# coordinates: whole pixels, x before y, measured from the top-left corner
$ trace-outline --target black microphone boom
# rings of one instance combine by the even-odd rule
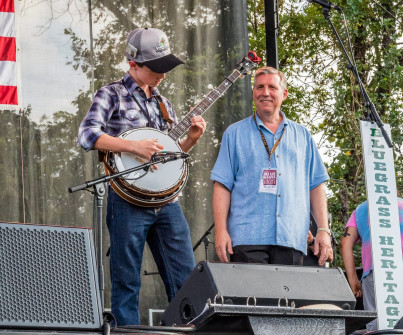
[[[153,155],[151,159],[151,161],[157,161],[163,164],[167,162],[179,159],[187,159],[190,155],[186,153],[182,152],[177,152],[165,151],[161,151],[163,152],[158,152]]]
[[[334,9],[340,11],[342,10],[341,7],[340,7],[325,0],[306,0],[310,3],[316,3],[320,5],[324,8],[330,9]]]

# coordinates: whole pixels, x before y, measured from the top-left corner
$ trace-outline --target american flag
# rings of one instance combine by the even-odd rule
[[[15,13],[14,0],[0,0],[0,107],[6,108],[16,106],[19,104],[17,90],[18,85],[17,80],[16,38],[15,29]]]

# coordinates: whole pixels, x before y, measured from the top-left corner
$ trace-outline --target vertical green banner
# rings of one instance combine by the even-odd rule
[[[366,121],[360,121],[361,128],[368,202],[371,237],[375,292],[378,317],[378,329],[393,329],[395,325],[403,315],[403,270],[402,253],[395,173],[393,154],[393,150],[388,147],[377,124]],[[390,126],[385,123],[385,129],[390,136]]]

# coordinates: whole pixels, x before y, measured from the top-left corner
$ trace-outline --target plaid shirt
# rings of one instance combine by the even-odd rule
[[[169,124],[164,120],[158,106],[156,98],[160,94],[157,88],[153,88],[152,97],[147,99],[145,92],[140,88],[130,75],[126,73],[123,79],[103,87],[97,92],[90,109],[80,125],[78,137],[78,144],[87,151],[91,150],[100,136],[105,133],[115,137],[128,129],[144,127],[152,127],[167,132],[170,128]],[[174,122],[173,125],[177,125],[177,118],[172,105],[169,100],[161,96],[162,99],[171,118]],[[148,118],[144,114],[134,99],[133,95],[149,115],[152,124],[149,124]]]

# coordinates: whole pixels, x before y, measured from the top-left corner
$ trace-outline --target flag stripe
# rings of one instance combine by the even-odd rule
[[[0,12],[15,12],[14,7],[14,0],[1,0],[0,3]]]
[[[9,37],[15,37],[15,14],[13,13],[4,12],[0,12],[0,36]]]
[[[0,105],[4,104],[5,105],[9,104],[10,105],[16,105],[18,104],[17,93],[17,87],[15,86],[0,86]]]
[[[16,74],[16,62],[5,61],[1,61],[3,62],[0,62],[0,85],[7,86],[15,86],[17,85]]]
[[[15,38],[7,37],[0,37],[0,61],[16,61],[16,49]]]
[[[15,17],[15,13],[14,0],[0,0],[0,104],[4,108],[9,108],[13,105],[18,105],[17,86],[17,79],[16,46]]]

